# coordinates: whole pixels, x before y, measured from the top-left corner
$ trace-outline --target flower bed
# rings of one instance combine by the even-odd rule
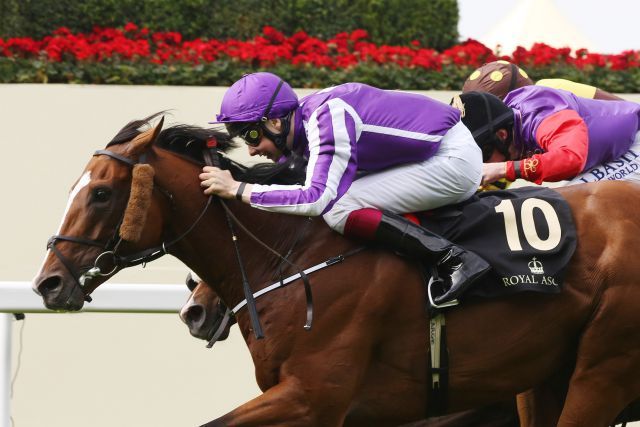
[[[411,89],[459,89],[463,81],[476,67],[499,58],[517,63],[527,71],[533,79],[561,77],[594,85],[613,92],[640,92],[640,51],[627,51],[613,56],[591,53],[583,49],[573,52],[567,48],[555,48],[538,43],[530,49],[518,48],[509,56],[496,56],[492,50],[472,39],[441,52],[421,46],[417,41],[407,46],[376,45],[367,41],[368,34],[362,30],[339,34],[328,40],[321,40],[300,31],[289,38],[271,27],[264,27],[262,35],[248,41],[203,39],[184,40],[178,32],[152,32],[128,23],[123,29],[97,28],[90,34],[74,34],[63,27],[41,40],[22,38],[0,39],[0,83],[32,82],[118,84],[229,85],[244,73],[261,70],[276,72],[296,87],[321,87],[345,81],[359,81],[386,88]]]

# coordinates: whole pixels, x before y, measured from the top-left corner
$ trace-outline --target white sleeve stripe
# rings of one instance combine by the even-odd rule
[[[412,139],[434,142],[439,142],[444,137],[440,135],[434,135],[422,133],[387,127],[365,124],[362,125],[362,130],[366,132],[377,133],[382,134],[402,137]]]
[[[257,184],[253,184],[252,193],[262,193],[266,191],[293,191],[302,189],[306,188],[301,185],[293,184],[271,184],[265,185]]]
[[[352,107],[336,97],[325,104],[330,110],[333,130],[334,148],[334,154],[327,175],[327,180],[324,191],[315,202],[295,205],[274,205],[270,204],[266,206],[252,202],[252,206],[268,210],[272,209],[292,213],[311,210],[319,214],[337,195],[337,190],[343,175],[347,168],[351,157],[351,143],[346,123],[345,111],[351,115],[356,125],[356,135],[360,135],[361,120]],[[308,123],[308,132],[310,160],[306,170],[313,172],[318,156],[320,141],[320,132],[317,117],[318,109],[312,113]],[[306,190],[310,187],[313,173],[307,173],[307,180],[302,188]],[[261,186],[254,186],[253,191],[259,191]],[[274,189],[274,186],[268,186],[268,189]]]

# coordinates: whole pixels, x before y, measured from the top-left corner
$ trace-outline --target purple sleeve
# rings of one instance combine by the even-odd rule
[[[325,212],[346,190],[352,181],[356,171],[355,151],[356,133],[356,121],[344,108],[349,106],[339,99],[333,99],[322,105],[311,114],[307,126],[307,136],[309,143],[309,161],[304,185],[254,185],[251,194],[251,206],[271,211],[301,215],[318,216]]]

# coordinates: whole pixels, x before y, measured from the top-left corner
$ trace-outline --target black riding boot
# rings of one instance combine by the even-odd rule
[[[437,305],[456,299],[473,282],[490,270],[490,265],[475,253],[466,250],[396,214],[384,212],[375,235],[377,241],[389,245],[395,250],[407,256],[418,259],[430,266],[436,266],[445,281],[444,287],[438,295],[433,295],[434,301]]]

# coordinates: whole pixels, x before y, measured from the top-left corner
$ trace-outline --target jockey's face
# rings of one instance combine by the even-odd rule
[[[493,163],[504,162],[508,160],[501,152],[496,149],[494,149],[493,153],[486,163]]]
[[[264,156],[275,162],[282,156],[282,152],[278,149],[272,140],[262,133],[259,144],[255,146],[248,146],[249,154],[251,156]],[[281,123],[280,119],[271,119],[266,122],[265,126],[271,131],[278,134],[281,130]]]
[[[517,159],[518,154],[512,143],[512,141],[508,141],[509,137],[509,132],[505,129],[498,129],[496,132],[496,136],[501,142],[509,144],[508,153],[509,151],[509,158],[505,157],[505,155],[496,149],[494,151],[492,155],[486,163],[503,162],[514,159]]]

